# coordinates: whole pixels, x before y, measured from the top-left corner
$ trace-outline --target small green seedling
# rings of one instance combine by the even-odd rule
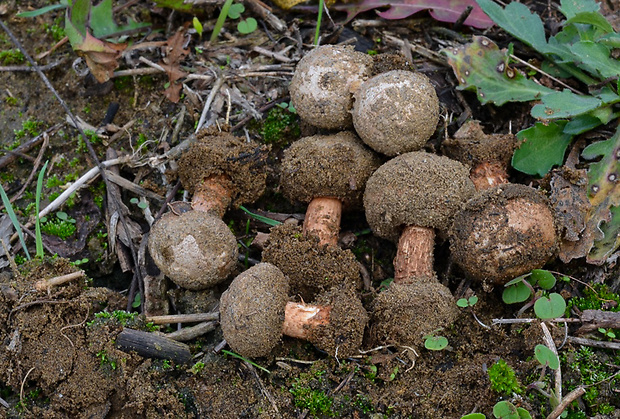
[[[557,370],[560,366],[560,362],[558,356],[550,349],[544,345],[540,344],[535,347],[535,357],[540,364],[544,366],[548,366],[550,369]]]
[[[478,318],[473,309],[474,305],[478,302],[478,297],[474,295],[468,298],[463,298],[459,299],[456,303],[458,307],[464,308],[468,308],[474,318],[479,324],[485,328],[489,329],[490,327],[485,324]]]
[[[600,327],[602,328],[598,328],[598,331],[604,335],[606,337],[610,339],[616,339],[616,335],[613,329],[607,329]]]
[[[197,17],[193,17],[192,24],[197,33],[201,38],[202,36],[203,30],[203,26]]]
[[[296,109],[293,105],[292,103],[282,102],[275,105],[277,106],[292,113],[297,113]]]
[[[138,206],[139,208],[144,210],[145,209],[149,206],[146,200],[141,200],[137,198],[133,197],[135,198],[131,198],[130,201],[131,203]]]
[[[233,19],[239,19],[245,10],[244,4],[239,3],[233,4],[233,0],[226,0],[222,8],[215,25],[210,39],[210,43],[214,43],[222,29],[227,17]],[[238,31],[243,34],[248,34],[257,29],[257,21],[252,17],[246,19],[242,19],[237,26]]]
[[[534,287],[536,286],[543,290],[549,290],[555,286],[556,282],[555,276],[551,272],[540,269],[536,269],[531,272],[518,277],[505,284],[505,289],[502,296],[503,301],[507,304],[512,304],[526,301],[531,298],[530,302],[525,305],[520,311],[521,313],[533,305],[537,316],[542,319],[550,319],[562,316],[566,308],[566,304],[562,296],[556,293],[550,293],[546,298],[536,291]]]
[[[493,415],[498,419],[530,419],[532,418],[528,411],[523,408],[514,406],[513,404],[508,401],[500,401],[494,406],[493,411]]]
[[[444,349],[448,346],[448,341],[446,337],[442,336],[437,336],[433,334],[428,335],[424,336],[425,342],[424,340],[424,345],[426,349],[435,351],[439,351]]]

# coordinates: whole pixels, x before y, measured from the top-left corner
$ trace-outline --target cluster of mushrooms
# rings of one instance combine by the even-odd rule
[[[454,323],[458,313],[452,292],[438,280],[433,267],[436,236],[449,241],[451,254],[466,276],[481,283],[486,290],[545,264],[557,252],[556,225],[546,195],[528,186],[508,183],[506,168],[515,143],[513,137],[484,134],[478,125],[468,123],[442,145],[442,155],[420,151],[434,133],[439,119],[439,100],[428,77],[404,68],[379,69],[372,57],[345,46],[322,46],[307,54],[299,63],[290,85],[290,97],[301,119],[328,134],[300,138],[284,152],[279,188],[289,201],[308,203],[303,227],[285,223],[272,229],[262,254],[262,261],[238,275],[220,298],[220,325],[229,347],[246,357],[269,356],[284,335],[304,339],[333,356],[344,357],[358,353],[365,335],[368,343],[419,346],[424,335]],[[190,209],[167,212],[152,228],[148,244],[149,252],[160,270],[180,287],[192,290],[205,290],[227,279],[236,266],[238,253],[236,239],[222,219],[228,208],[256,201],[265,189],[266,175],[263,146],[222,132],[206,131],[178,162],[180,179],[185,189],[194,194]],[[362,283],[358,262],[352,252],[337,246],[342,212],[363,210],[374,235],[397,243],[393,283],[365,306],[359,297]]]

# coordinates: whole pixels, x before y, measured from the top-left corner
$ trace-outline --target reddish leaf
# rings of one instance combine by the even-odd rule
[[[189,49],[184,49],[186,31],[187,27],[184,27],[175,33],[171,38],[167,40],[165,44],[162,48],[162,52],[164,55],[163,61],[158,64],[165,69],[169,79],[169,84],[164,93],[169,100],[176,103],[180,100],[180,91],[182,88],[182,84],[176,82],[188,74],[180,69],[180,63],[189,53]]]
[[[374,9],[389,6],[388,10],[376,13],[386,19],[402,19],[421,11],[428,10],[431,16],[438,21],[453,23],[457,21],[468,6],[472,6],[473,10],[464,22],[465,25],[472,26],[477,28],[484,29],[492,26],[495,23],[482,11],[474,0],[364,0],[360,2],[348,4],[339,4],[332,7],[336,10],[343,11],[347,13],[346,23],[353,19],[357,14]]]
[[[72,45],[75,51],[84,58],[91,72],[98,82],[101,83],[108,81],[112,76],[114,71],[119,65],[117,61],[123,51],[126,47],[126,44],[116,44],[100,40],[94,37],[87,31],[83,42],[77,45]]]

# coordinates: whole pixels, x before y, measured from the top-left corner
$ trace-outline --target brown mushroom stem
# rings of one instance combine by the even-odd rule
[[[287,336],[308,340],[311,336],[314,329],[320,326],[329,324],[330,318],[331,306],[321,306],[298,303],[288,302],[285,307],[285,318],[282,327],[282,333]]]
[[[310,202],[307,209],[303,227],[303,231],[304,235],[314,235],[319,237],[319,244],[324,245],[332,245],[336,246],[338,242],[342,209],[342,203],[339,199],[332,197],[317,197]]]
[[[192,205],[193,209],[216,214],[221,218],[223,217],[232,200],[232,191],[233,189],[231,179],[225,175],[214,175],[207,178],[196,188],[192,201]]]
[[[508,183],[508,176],[505,165],[498,161],[489,161],[487,162],[483,162],[472,168],[470,172],[470,177],[475,186],[478,191],[486,190],[499,185]]]
[[[433,255],[435,236],[434,229],[424,227],[410,226],[406,226],[400,236],[396,255],[394,259],[394,282],[401,284],[409,284],[423,278],[434,278],[433,261]]]

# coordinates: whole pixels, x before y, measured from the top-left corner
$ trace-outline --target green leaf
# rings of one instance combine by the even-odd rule
[[[606,34],[615,32],[612,26],[598,11],[590,11],[588,12],[581,12],[573,16],[566,21],[565,24],[574,24],[572,23],[588,24],[598,28]]]
[[[228,17],[232,19],[238,19],[245,10],[244,4],[240,3],[234,3],[236,4],[232,4],[228,12]]]
[[[38,16],[51,11],[66,8],[69,6],[66,0],[61,0],[60,4],[49,5],[36,10],[25,12],[20,13],[16,14],[16,17],[25,18],[29,18]]]
[[[620,247],[620,206],[611,206],[609,210],[612,219],[601,221],[598,227],[604,236],[600,240],[596,240],[588,255],[588,261],[600,262],[604,262],[614,251]]]
[[[608,34],[596,40],[600,43],[607,46],[611,48],[620,48],[620,34],[616,33],[612,33],[614,34]]]
[[[493,103],[499,106],[507,102],[514,101],[522,102],[540,99],[544,95],[555,92],[528,79],[519,72],[509,66],[509,53],[505,50],[500,50],[496,44],[486,37],[474,36],[472,42],[459,48],[448,48],[441,51],[447,58],[448,62],[452,67],[459,82],[459,89],[475,90],[481,103]]]
[[[474,295],[475,296],[471,296],[468,300],[468,304],[473,307],[478,301],[478,297]]]
[[[461,417],[461,419],[486,419],[486,417],[484,414],[478,413],[472,413]]]
[[[569,20],[573,18],[580,13],[593,12],[597,12],[600,8],[598,4],[593,0],[561,0],[560,5],[560,10],[563,15]]]
[[[591,96],[578,95],[566,89],[561,92],[556,92],[545,95],[542,99],[542,104],[535,105],[531,112],[532,116],[540,120],[545,120],[567,118],[580,115],[598,108],[602,104],[601,100]]]
[[[544,297],[537,299],[534,305],[534,310],[537,316],[541,319],[553,319],[559,317],[563,315],[566,308],[566,302],[560,294],[556,293],[551,293],[548,298]]]
[[[525,284],[521,280],[521,282],[512,285],[505,288],[502,295],[502,300],[507,304],[511,304],[523,302],[529,299],[531,295],[531,289]]]
[[[563,132],[566,121],[551,122],[547,125],[537,122],[534,126],[517,133],[517,138],[522,142],[518,149],[515,150],[512,160],[512,166],[516,169],[524,173],[532,175],[544,176],[554,165],[561,165],[564,160],[564,155],[566,150],[572,139],[572,135]]]
[[[28,260],[32,259],[31,258],[26,245],[20,223],[14,211],[11,203],[2,186],[0,184],[0,196],[6,211],[17,233],[24,251]]]
[[[215,42],[223,26],[228,14],[228,12],[234,0],[226,0],[223,5],[217,20],[210,38],[211,43]]]
[[[244,357],[234,352],[233,352],[226,350],[222,350],[221,352],[225,353],[225,354],[244,361],[247,362],[257,368],[269,374],[271,374],[271,372],[267,369],[259,365],[251,360]]]
[[[538,15],[530,12],[528,8],[524,4],[517,2],[511,2],[504,8],[498,5],[491,0],[477,0],[478,4],[487,15],[497,24],[503,29],[515,37],[527,44],[542,52],[547,44],[543,23]]]
[[[589,131],[594,128],[602,124],[599,118],[591,114],[584,114],[576,117],[569,121],[564,128],[563,132],[566,134],[577,135]]]
[[[192,13],[201,11],[199,8],[190,3],[185,3],[185,0],[154,0],[155,4],[160,7],[169,8],[181,12],[188,13]]]
[[[43,259],[44,253],[41,231],[41,220],[39,219],[40,205],[40,200],[42,192],[44,174],[48,164],[49,160],[45,162],[45,163],[40,171],[37,179],[35,201],[35,234],[36,256]]]
[[[610,57],[610,49],[606,46],[597,42],[589,41],[580,41],[570,47],[571,52],[575,55],[575,63],[581,68],[589,72],[593,75],[604,79],[613,77],[617,77],[620,72],[620,62]]]
[[[440,336],[429,335],[425,337],[425,348],[429,350],[433,350],[437,351],[442,350],[448,345],[448,341],[446,337]]]
[[[516,407],[511,403],[507,401],[499,401],[493,408],[493,414],[496,418],[501,419],[519,419],[519,414]]]
[[[541,365],[548,365],[551,369],[555,370],[559,368],[560,362],[558,357],[551,349],[544,345],[540,344],[535,347],[535,357]]]
[[[203,26],[200,21],[197,17],[193,17],[192,23],[194,28],[200,37],[202,36],[203,30]]]
[[[257,21],[253,18],[251,17],[241,21],[237,24],[237,28],[240,33],[243,34],[247,34],[251,33],[257,29]]]
[[[465,308],[469,306],[468,300],[464,298],[460,298],[462,299],[458,299],[456,303],[458,307]]]
[[[555,286],[556,280],[553,274],[546,270],[538,269],[534,269],[531,273],[531,278],[535,281],[533,282],[543,289],[548,290]]]

